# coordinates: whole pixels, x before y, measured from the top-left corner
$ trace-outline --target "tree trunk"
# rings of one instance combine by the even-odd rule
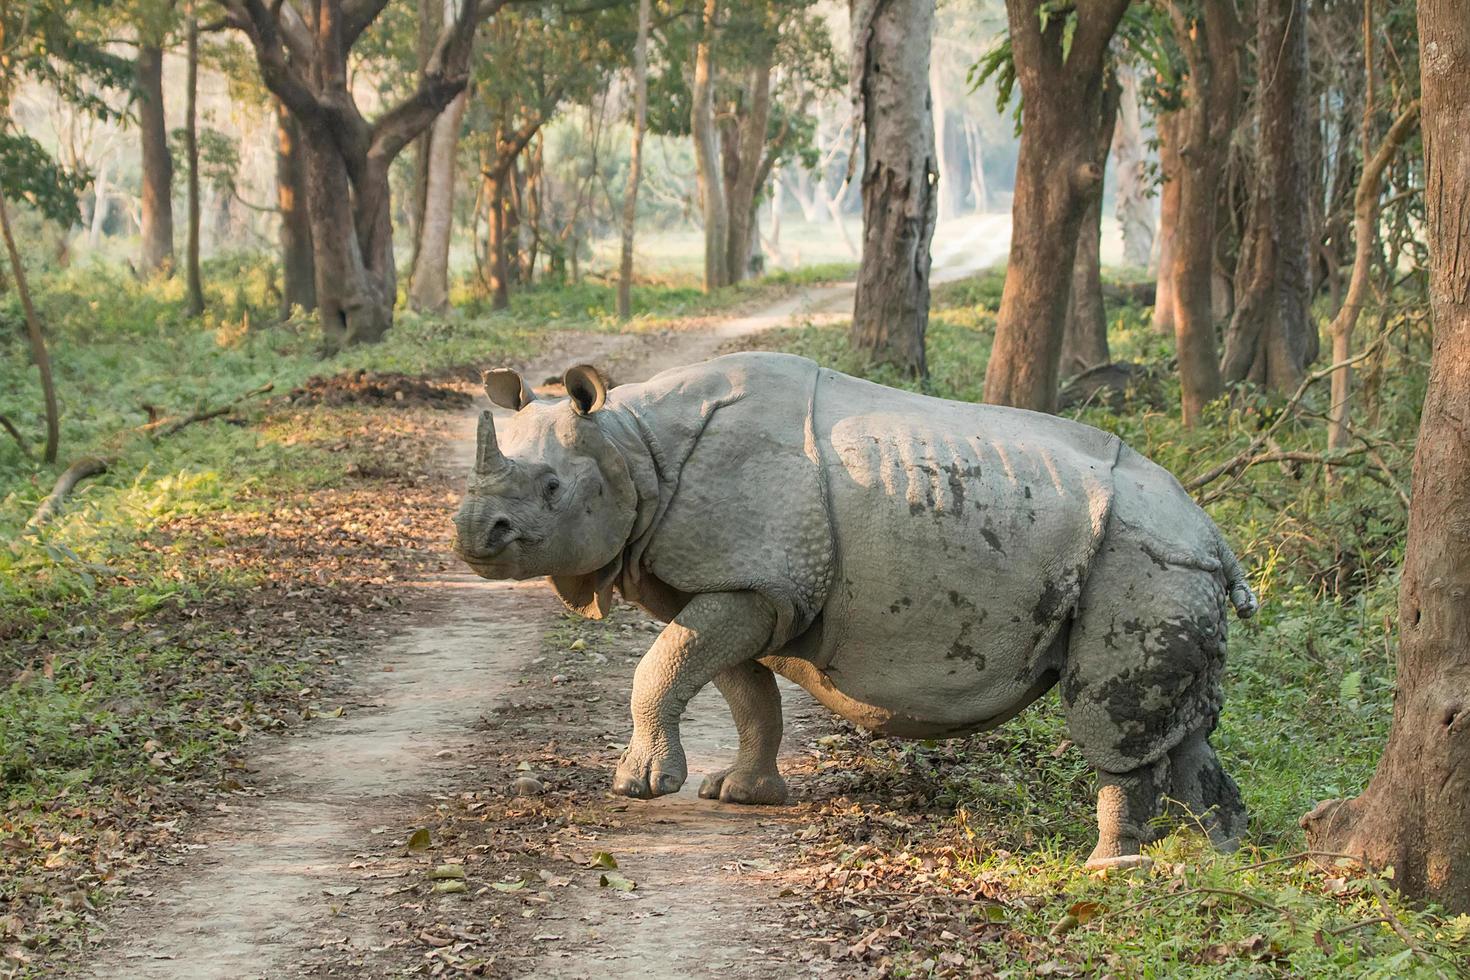
[[[136,81],[139,94],[138,111],[142,166],[141,218],[142,248],[140,272],[147,276],[155,273],[172,274],[174,263],[172,192],[173,166],[168,144],[168,134],[164,111],[163,84],[163,51],[159,45],[139,44],[136,66]]]
[[[432,126],[413,141],[413,181],[412,196],[407,212],[409,231],[413,245],[409,268],[411,283],[417,275],[418,262],[423,244],[422,232],[427,204],[431,165],[430,160],[434,130]],[[419,77],[421,83],[431,60],[437,40],[444,26],[446,3],[453,0],[419,0],[417,7],[417,31],[415,51]]]
[[[734,174],[727,165],[726,180],[730,187],[726,197],[728,220],[728,237],[726,249],[726,284],[742,281],[750,275],[756,197],[762,182],[762,164],[771,104],[771,83],[773,48],[759,41],[760,46],[751,65],[747,93],[750,105],[735,131],[734,148]],[[726,153],[726,163],[730,163],[732,154]]]
[[[1063,333],[1069,305],[1078,236],[1085,213],[1101,191],[1102,169],[1097,160],[1097,135],[1104,90],[1103,67],[1107,48],[1128,0],[1103,0],[1078,8],[1069,47],[1064,16],[1052,16],[1043,23],[1042,0],[1006,0],[1018,83],[1021,87],[1023,120],[1014,194],[1010,254],[985,387],[985,401],[1047,412],[1055,410]]]
[[[1258,84],[1255,167],[1248,222],[1242,241],[1236,281],[1238,302],[1225,338],[1222,373],[1226,382],[1249,381],[1279,391],[1293,390],[1318,352],[1317,327],[1311,315],[1311,200],[1308,135],[1310,120],[1306,0],[1257,0]]]
[[[1154,328],[1165,335],[1173,336],[1175,329],[1174,265],[1175,245],[1180,201],[1179,116],[1178,111],[1158,116],[1155,124],[1159,147],[1159,162],[1162,180],[1160,192],[1160,210],[1158,234],[1158,254],[1156,274],[1156,290],[1153,320]]]
[[[1218,196],[1228,147],[1239,108],[1239,53],[1244,39],[1233,0],[1203,0],[1200,17],[1185,11],[1178,0],[1167,0],[1176,38],[1189,66],[1184,108],[1179,112],[1179,207],[1175,232],[1172,275],[1176,346],[1179,367],[1184,425],[1194,427],[1201,419],[1205,405],[1220,395],[1223,386],[1216,351],[1212,289]]]
[[[635,43],[633,72],[634,90],[634,122],[628,176],[623,206],[620,269],[617,296],[617,312],[620,319],[627,320],[631,315],[631,289],[633,272],[638,190],[641,177],[642,152],[647,114],[647,50],[651,19],[651,0],[640,0],[637,38]]]
[[[59,445],[59,410],[49,354],[40,321],[33,304],[22,260],[14,239],[4,195],[0,193],[0,231],[3,235],[15,285],[22,305],[33,362],[37,368],[42,389],[45,409],[46,437],[43,461],[48,464],[56,463]]]
[[[1147,268],[1152,254],[1155,231],[1153,212],[1146,172],[1146,149],[1143,137],[1142,115],[1139,97],[1137,69],[1130,65],[1121,65],[1116,68],[1118,81],[1121,88],[1116,128],[1112,145],[1115,170],[1115,210],[1121,226],[1124,244],[1124,260],[1127,265],[1139,268]]]
[[[984,167],[982,134],[979,124],[966,117],[964,126],[969,166],[970,184],[974,210],[981,213],[988,213],[989,197]]]
[[[1371,1],[1364,4],[1364,50],[1366,85],[1363,126],[1361,130],[1363,166],[1354,197],[1354,258],[1346,296],[1330,327],[1333,363],[1345,365],[1335,370],[1331,380],[1331,399],[1328,411],[1328,449],[1345,449],[1349,441],[1349,402],[1352,396],[1353,369],[1344,363],[1352,357],[1354,333],[1366,296],[1373,257],[1378,245],[1378,218],[1382,176],[1398,149],[1412,132],[1418,111],[1418,103],[1413,103],[1401,113],[1375,150],[1372,140],[1375,111]]]
[[[1375,868],[1394,867],[1394,884],[1407,896],[1432,900],[1455,912],[1470,912],[1470,679],[1470,498],[1470,371],[1470,212],[1464,205],[1470,193],[1470,57],[1470,11],[1461,0],[1420,0],[1418,5],[1427,236],[1434,345],[1413,468],[1413,488],[1399,605],[1400,631],[1396,698],[1388,744],[1370,784],[1358,799],[1323,803],[1302,819],[1311,847],[1358,855]]]
[[[416,259],[410,284],[409,299],[414,309],[425,312],[443,312],[449,306],[449,256],[453,229],[456,165],[462,123],[468,104],[467,93],[461,92],[429,129],[429,149],[426,160],[426,186],[420,221]]]
[[[186,86],[185,146],[189,170],[187,190],[188,203],[186,257],[187,298],[186,314],[191,317],[201,317],[205,308],[202,283],[200,245],[201,213],[200,160],[197,125],[199,46],[198,24],[191,4],[186,13],[186,59],[187,63]]]
[[[316,295],[326,351],[332,352],[357,343],[379,341],[392,322],[394,270],[390,238],[385,242],[375,224],[386,226],[389,220],[386,172],[374,176],[382,182],[376,195],[355,199],[346,163],[330,134],[305,131],[306,169],[316,280]],[[365,174],[359,188],[374,177]]]
[[[492,308],[498,310],[508,309],[509,274],[507,250],[507,232],[505,192],[503,176],[487,172],[484,178],[484,194],[488,208],[487,230],[486,235],[487,278],[486,286],[492,298]]]
[[[278,101],[276,107],[277,139],[277,204],[280,215],[280,239],[283,273],[282,316],[288,318],[296,308],[309,312],[316,310],[315,272],[312,239],[311,220],[307,205],[305,154],[298,133],[298,124]]]
[[[713,49],[719,5],[718,0],[705,0],[701,33],[696,52],[692,91],[691,130],[693,138],[697,186],[702,208],[705,244],[703,287],[707,292],[725,285],[728,266],[726,255],[729,229],[718,143],[718,134],[714,114],[714,72]]]
[[[1102,195],[1098,192],[1087,207],[1078,237],[1072,271],[1071,296],[1063,333],[1059,370],[1060,377],[1070,377],[1110,361],[1107,332],[1107,320],[1102,288],[1100,257],[1102,206]],[[1122,90],[1116,76],[1109,79],[1104,91],[1097,134],[1096,160],[1100,169],[1105,167],[1119,113]]]
[[[861,105],[864,148],[862,187],[863,213],[863,242],[851,332],[851,345],[875,362],[891,364],[910,376],[927,376],[924,342],[929,308],[930,245],[936,218],[937,171],[928,66],[935,11],[934,0],[855,0],[854,11],[863,4],[863,15],[853,17],[854,49],[853,65]]]

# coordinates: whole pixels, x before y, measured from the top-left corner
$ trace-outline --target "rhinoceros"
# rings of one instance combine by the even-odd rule
[[[1089,867],[1134,867],[1165,811],[1204,827],[1217,847],[1232,848],[1245,830],[1246,809],[1208,740],[1221,713],[1227,601],[1244,618],[1258,603],[1219,529],[1168,472],[1097,428],[1029,411],[943,400],[872,384],[785,354],[740,352],[609,390],[597,371],[584,364],[565,372],[566,398],[539,398],[518,374],[502,369],[484,376],[490,401],[515,413],[498,427],[489,410],[480,415],[476,460],[456,522],[456,553],[479,575],[497,580],[545,576],[571,610],[599,619],[617,592],[668,624],[636,668],[631,698],[633,733],[614,776],[614,792],[639,799],[674,793],[688,777],[678,726],[687,702],[712,681],[728,702],[740,741],[733,765],[704,779],[699,795],[736,803],[775,804],[788,798],[776,761],[784,725],[775,674],[793,681],[838,715],[877,734],[944,739],[994,728],[1059,684],[1070,737],[1097,773],[1098,840]]]

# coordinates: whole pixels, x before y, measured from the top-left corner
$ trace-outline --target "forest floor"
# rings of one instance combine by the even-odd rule
[[[735,750],[735,730],[712,687],[691,704],[684,732],[693,776],[678,795],[642,804],[606,792],[627,727],[627,690],[633,667],[661,626],[628,609],[602,624],[574,622],[543,583],[487,583],[455,567],[444,533],[472,454],[473,414],[463,414],[419,466],[432,480],[429,493],[381,495],[370,520],[418,536],[399,545],[435,557],[398,588],[390,633],[355,637],[341,657],[347,668],[324,690],[302,692],[330,706],[289,736],[259,736],[232,779],[209,793],[189,831],[157,867],[134,876],[94,933],[97,943],[70,964],[75,973],[98,978],[206,978],[436,974],[683,977],[853,974],[866,968],[842,957],[856,940],[780,875],[786,853],[818,836],[821,791],[819,738],[834,734],[837,723],[798,688],[788,688],[784,768],[792,775],[798,801],[787,807],[752,809],[697,799],[698,774],[722,767]],[[593,361],[619,383],[641,380],[669,367],[704,359],[735,338],[794,321],[849,315],[852,285],[814,286],[734,318],[705,318],[660,334],[576,335],[524,366],[528,379],[550,378],[574,361]],[[327,401],[382,401],[358,384],[295,393]],[[285,632],[310,634],[318,622],[307,609],[280,622]],[[967,254],[987,264],[999,257],[1005,238],[994,236]],[[544,792],[519,797],[512,784],[529,775]]]

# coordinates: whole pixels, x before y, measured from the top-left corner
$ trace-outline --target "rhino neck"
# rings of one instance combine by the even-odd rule
[[[620,454],[632,480],[637,499],[635,519],[623,552],[623,567],[620,577],[620,586],[626,597],[632,600],[641,576],[641,558],[660,516],[673,496],[676,480],[669,477],[660,466],[657,446],[636,415],[626,409],[610,408],[596,414],[604,435],[613,448]]]

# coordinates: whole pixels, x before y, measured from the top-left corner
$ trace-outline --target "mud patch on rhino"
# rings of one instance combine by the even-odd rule
[[[986,611],[981,610],[978,618],[973,623],[969,622],[962,625],[958,635],[945,655],[947,659],[965,660],[971,662],[977,671],[985,671],[987,662],[985,655],[977,650],[972,644],[971,637],[972,631],[979,628],[984,622],[987,616]]]

